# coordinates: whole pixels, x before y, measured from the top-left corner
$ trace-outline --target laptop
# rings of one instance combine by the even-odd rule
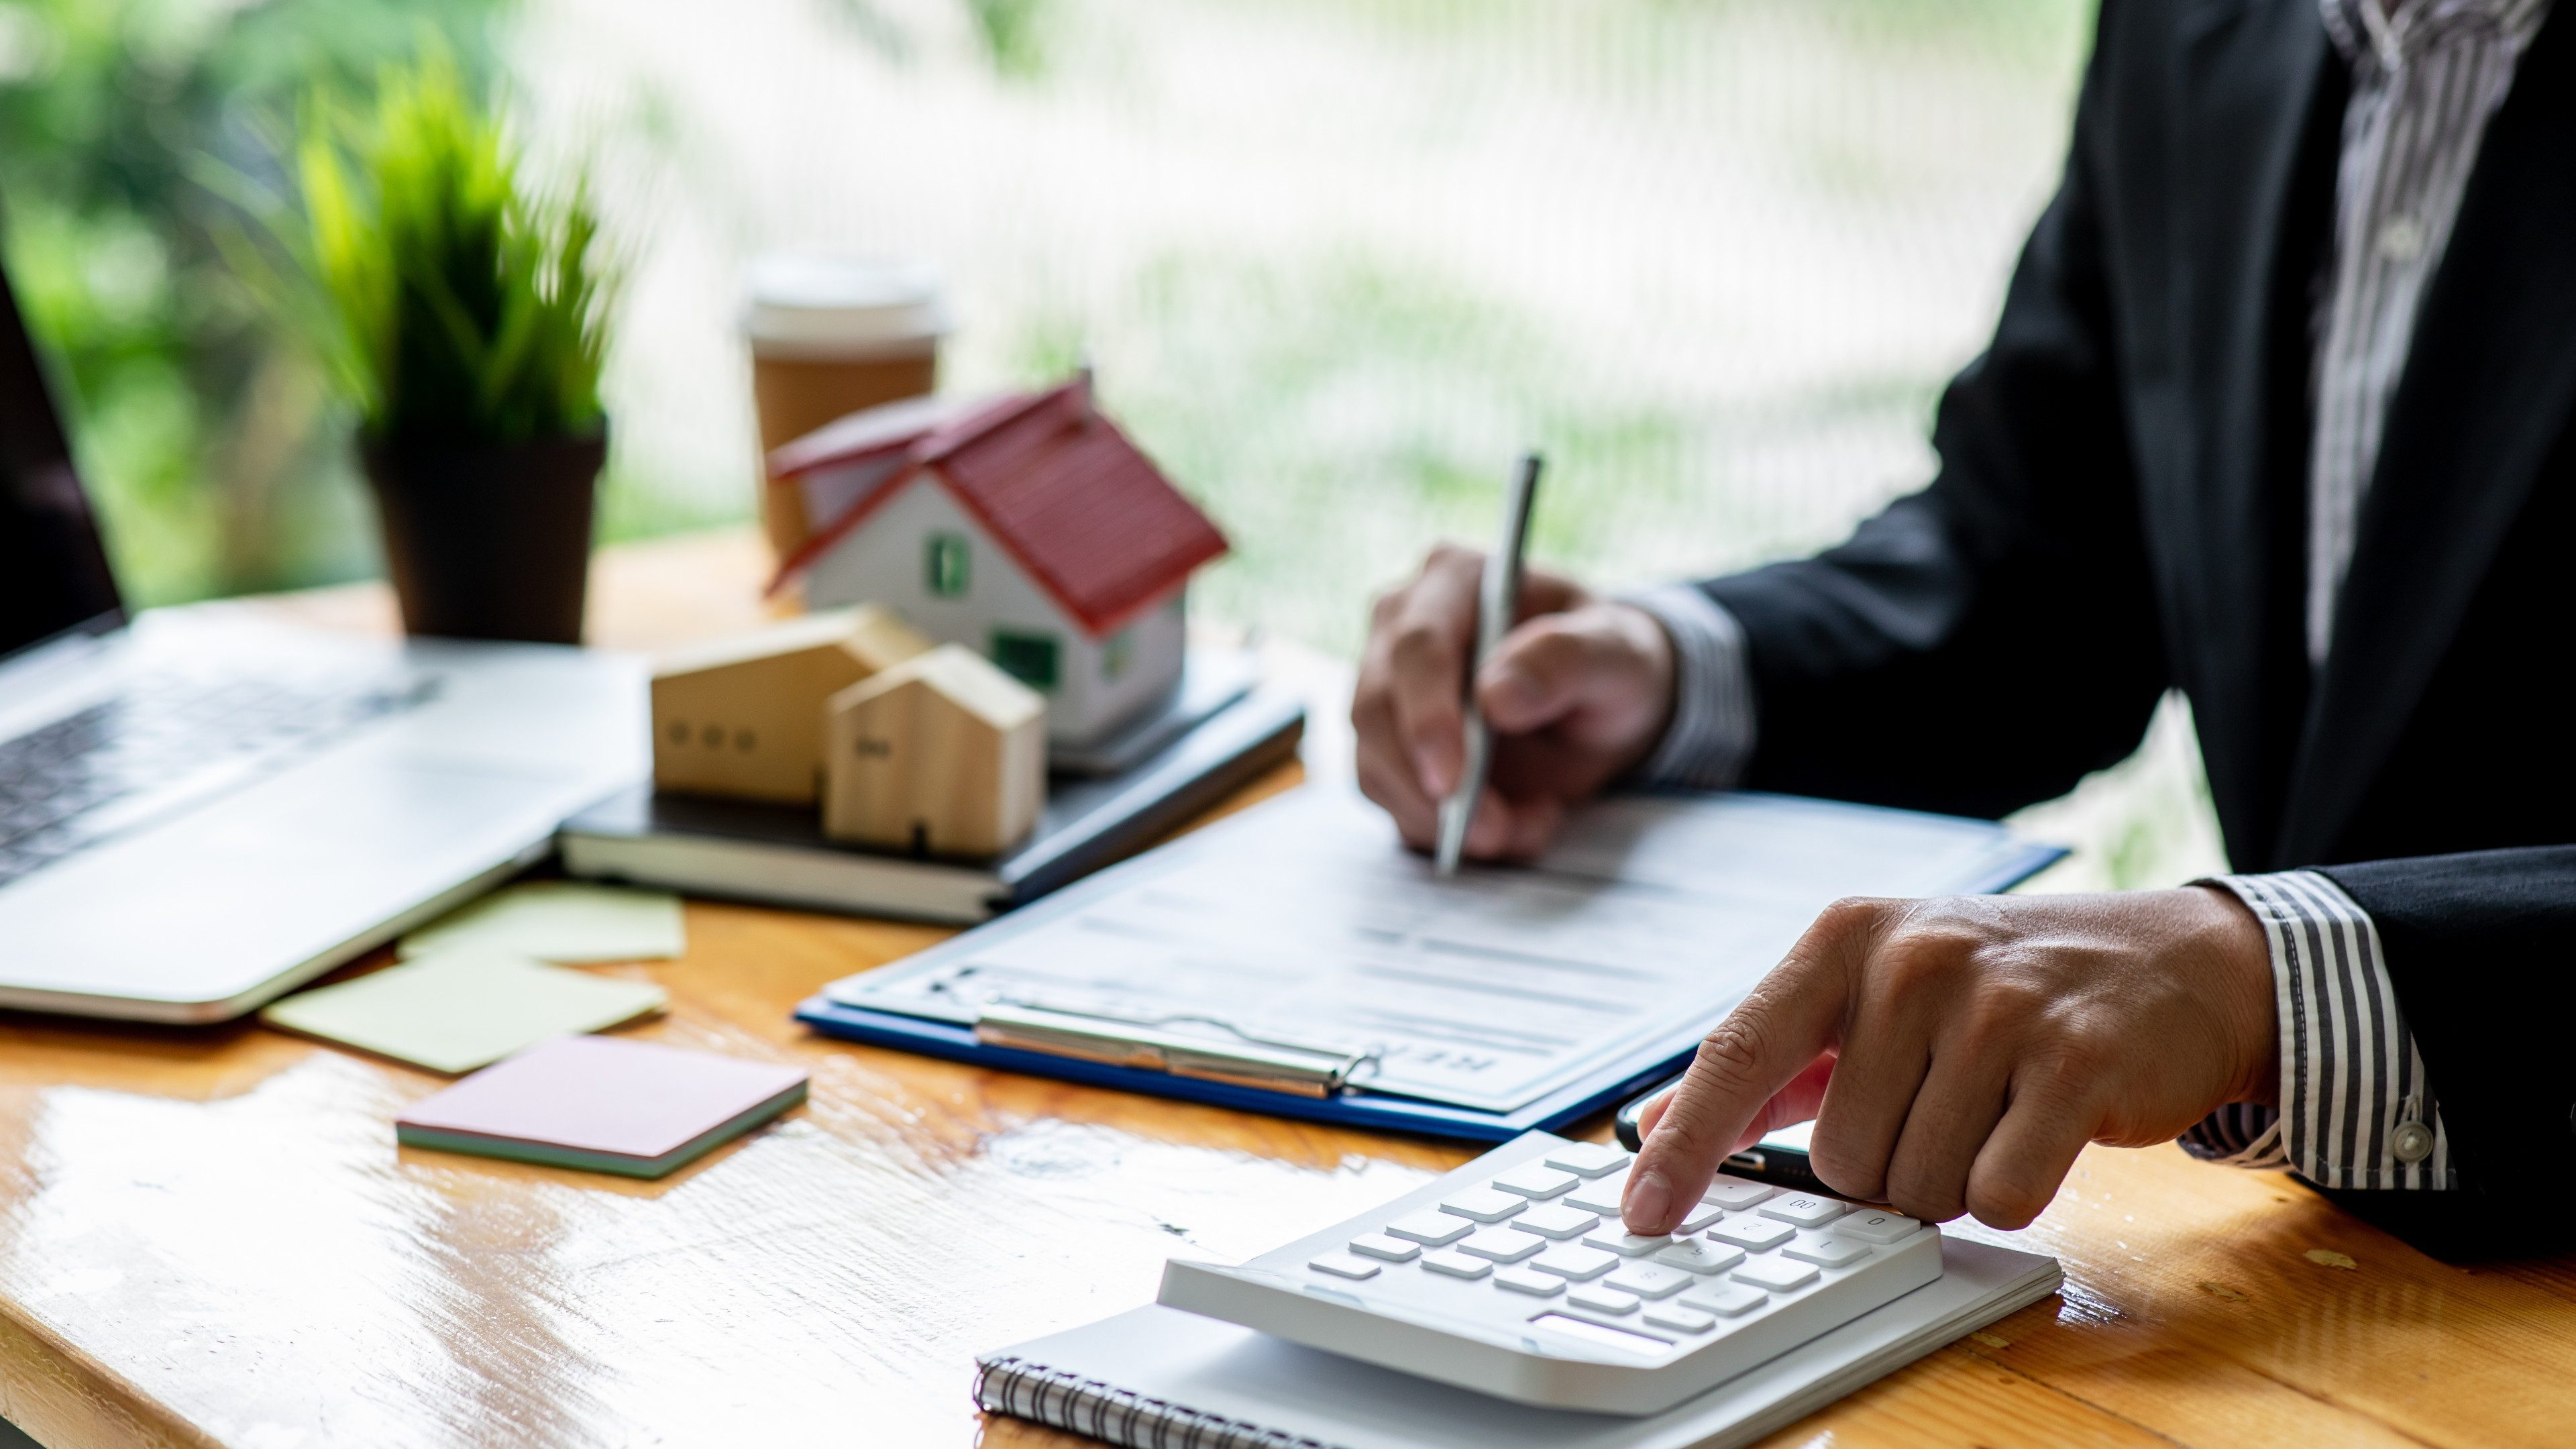
[[[347,637],[286,626],[235,603],[128,614],[14,293],[0,270],[0,1007],[185,1024],[231,1019],[487,889],[548,854],[558,822],[650,772],[643,661],[566,647]]]

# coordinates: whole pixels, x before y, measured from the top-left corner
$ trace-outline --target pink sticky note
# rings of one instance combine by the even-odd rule
[[[752,1062],[619,1038],[579,1035],[547,1041],[493,1065],[414,1105],[396,1119],[405,1140],[439,1146],[427,1134],[456,1134],[637,1159],[660,1159],[721,1127],[787,1097],[778,1111],[800,1098],[807,1074],[791,1066]]]

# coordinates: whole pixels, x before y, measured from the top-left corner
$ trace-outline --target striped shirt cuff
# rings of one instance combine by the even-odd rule
[[[2233,1103],[2206,1118],[2183,1137],[2185,1150],[2205,1159],[2252,1167],[2287,1167],[2323,1187],[2345,1189],[2443,1189],[2457,1187],[2447,1136],[2415,1042],[2404,1021],[2370,916],[2328,879],[2311,871],[2213,878],[2253,910],[2269,939],[2281,1036],[2280,1109]]]
[[[1742,628],[1734,616],[1695,586],[1675,584],[1638,592],[1623,599],[1657,619],[1673,646],[1676,675],[1674,713],[1661,743],[1631,778],[1640,784],[1711,790],[1731,789],[1740,779],[1754,747],[1756,726],[1752,683]]]

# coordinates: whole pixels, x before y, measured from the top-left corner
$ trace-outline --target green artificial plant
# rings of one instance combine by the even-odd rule
[[[368,442],[390,446],[469,447],[596,434],[603,424],[599,395],[606,297],[596,219],[582,190],[547,200],[523,185],[520,153],[500,123],[473,103],[452,64],[434,49],[423,60],[383,71],[372,115],[358,122],[318,102],[307,107],[297,157],[306,235],[286,238],[318,287],[316,331],[334,378],[357,409]]]

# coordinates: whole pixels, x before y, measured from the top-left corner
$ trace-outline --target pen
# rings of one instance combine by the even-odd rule
[[[1454,876],[1489,768],[1490,735],[1475,701],[1474,681],[1480,669],[1512,627],[1515,618],[1533,495],[1544,460],[1532,451],[1522,457],[1507,496],[1500,540],[1482,568],[1476,647],[1468,668],[1465,690],[1466,760],[1457,788],[1440,805],[1436,866],[1439,876]]]

